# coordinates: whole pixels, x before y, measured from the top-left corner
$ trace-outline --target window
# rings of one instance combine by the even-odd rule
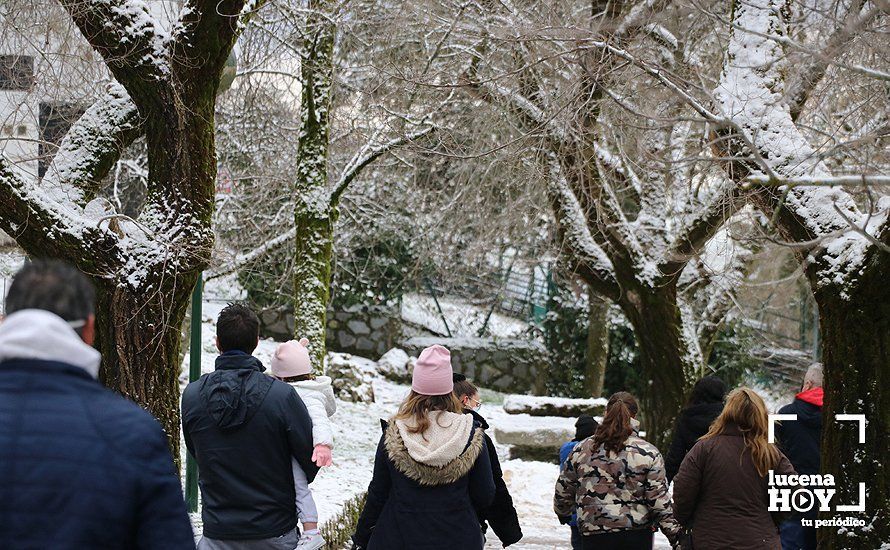
[[[0,58],[0,90],[12,90],[25,91],[30,90],[34,82],[34,58],[30,56],[1,55]]]
[[[85,110],[80,104],[59,102],[42,102],[39,106],[39,126],[40,142],[38,148],[39,161],[38,166],[38,176],[42,178],[45,174],[55,154],[65,135],[73,123],[82,115]]]

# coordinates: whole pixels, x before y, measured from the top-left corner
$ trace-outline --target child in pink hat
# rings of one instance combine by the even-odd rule
[[[291,385],[298,394],[305,405],[311,418],[314,449],[312,460],[319,466],[329,466],[332,462],[333,433],[330,418],[336,411],[336,403],[330,377],[313,375],[307,346],[309,342],[304,338],[299,341],[290,341],[279,345],[271,361],[271,375]],[[318,512],[307,479],[295,458],[292,465],[295,486],[297,510],[303,525],[303,532],[296,550],[314,550],[324,547],[325,541],[318,531]]]

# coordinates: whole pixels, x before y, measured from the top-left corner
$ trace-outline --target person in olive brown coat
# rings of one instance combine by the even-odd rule
[[[673,498],[674,516],[679,523],[691,531],[692,544],[695,550],[727,549],[742,550],[781,550],[778,526],[768,510],[768,472],[773,469],[776,474],[795,474],[790,462],[775,445],[768,442],[768,414],[764,402],[752,389],[742,387],[729,394],[723,412],[713,423],[708,433],[699,440],[685,457],[674,480]]]

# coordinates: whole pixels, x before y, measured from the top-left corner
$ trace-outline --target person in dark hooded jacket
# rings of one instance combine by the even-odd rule
[[[712,422],[719,416],[723,409],[723,403],[727,390],[725,383],[718,377],[712,375],[704,377],[695,384],[687,404],[678,417],[673,438],[665,459],[666,476],[669,483],[677,473],[684,458],[699,439],[707,433]]]
[[[304,404],[289,385],[264,374],[263,364],[251,355],[258,342],[258,319],[250,309],[240,304],[230,304],[220,313],[217,325],[217,345],[221,353],[216,362],[216,370],[188,385],[183,394],[182,409],[183,430],[187,447],[197,461],[202,499],[203,537],[198,545],[199,550],[295,549],[299,536],[292,465],[292,457],[296,459],[311,483],[319,469],[311,460],[313,449],[311,420]]]
[[[477,511],[483,531],[487,531],[486,521],[502,543],[503,547],[507,547],[520,541],[523,537],[517,513],[505,482],[496,449],[492,440],[486,432],[483,435],[491,464],[496,489],[494,501],[487,509]],[[463,405],[463,412],[472,416],[475,421],[479,423],[482,430],[486,430],[490,427],[484,417],[478,412],[482,404],[477,387],[462,374],[454,372],[454,393]]]
[[[811,366],[806,373],[801,391],[796,396],[793,402],[781,408],[778,414],[797,414],[797,421],[783,421],[776,426],[777,444],[791,462],[797,474],[820,474],[820,443],[822,427],[822,410],[824,393],[822,386],[823,376],[822,365],[817,363]],[[780,526],[781,541],[783,550],[814,550],[816,546],[816,527],[802,525],[801,518],[815,519],[818,514],[815,505],[811,510],[802,514],[795,514]]]
[[[480,426],[470,415],[462,414],[462,406],[454,394],[449,350],[435,344],[421,353],[412,374],[412,390],[390,423],[383,422],[384,433],[377,448],[372,479],[368,489],[366,501],[353,536],[353,549],[380,550],[482,550],[484,542],[476,510],[486,509],[494,500],[495,488],[491,465]]]

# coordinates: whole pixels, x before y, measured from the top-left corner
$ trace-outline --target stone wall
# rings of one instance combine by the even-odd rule
[[[348,353],[376,360],[396,345],[401,336],[401,323],[398,309],[384,306],[355,306],[341,310],[328,310],[327,315],[327,326],[326,343],[330,350]],[[259,312],[261,336],[283,341],[293,338],[294,324],[293,314],[289,311],[281,309],[270,309]]]
[[[416,336],[418,329],[402,322],[398,307],[374,306],[356,306],[328,312],[326,340],[329,350],[377,360],[392,348],[400,348],[415,358],[427,346],[438,343],[451,349],[454,370],[462,373],[482,387],[509,393],[545,395],[545,374],[547,367],[547,354],[543,346],[537,341],[487,338],[450,338],[435,336]],[[293,338],[294,323],[292,314],[285,310],[266,310],[259,313],[262,336],[282,341]]]
[[[439,344],[448,348],[452,354],[452,366],[456,372],[461,372],[480,386],[504,392],[545,394],[544,375],[547,365],[547,357],[545,348],[538,342],[525,340],[478,338],[461,338],[415,337],[403,341],[400,347],[410,355],[416,357],[422,349],[433,344]]]
[[[396,345],[401,335],[401,322],[398,309],[384,306],[355,306],[339,311],[328,311],[326,342],[331,349],[377,360],[385,353]]]

